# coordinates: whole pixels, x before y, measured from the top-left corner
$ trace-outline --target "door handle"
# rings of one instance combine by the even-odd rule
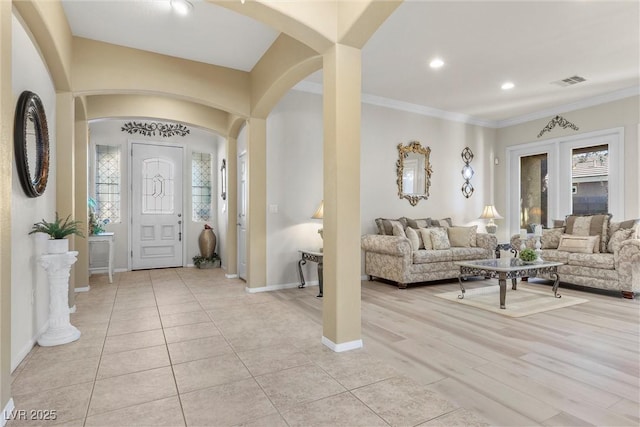
[[[181,243],[182,232],[179,232],[179,240]]]

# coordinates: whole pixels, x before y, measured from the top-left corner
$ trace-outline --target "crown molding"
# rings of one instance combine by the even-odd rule
[[[369,94],[362,92],[361,99],[362,103],[384,107],[396,110],[408,112],[436,118],[487,127],[495,127],[496,122],[494,121],[480,119],[466,114],[451,112],[434,108]],[[322,84],[311,82],[301,81],[291,89],[320,95],[324,94]]]
[[[561,105],[532,113],[503,120],[497,121],[496,128],[502,128],[528,122],[535,120],[546,118],[573,111],[595,106],[615,101],[629,97],[640,95],[640,85],[612,92],[606,94],[583,99],[575,102]]]
[[[640,86],[635,86],[606,94],[583,99],[572,103],[561,105],[520,116],[502,120],[487,120],[460,113],[451,112],[429,107],[391,99],[365,93],[361,96],[364,103],[422,115],[432,117],[490,128],[503,128],[568,112],[599,105],[633,96],[640,96]],[[313,82],[301,81],[291,89],[298,91],[322,95],[323,91],[322,84]]]

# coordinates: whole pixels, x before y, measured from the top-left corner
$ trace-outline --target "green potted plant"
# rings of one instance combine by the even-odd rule
[[[210,257],[204,257],[200,255],[195,256],[192,258],[195,267],[202,269],[215,268],[220,267],[220,260],[219,256],[215,253]]]
[[[535,262],[538,256],[536,252],[533,249],[527,248],[520,252],[519,257],[522,261],[522,262],[526,264],[530,264]]]
[[[65,237],[72,235],[84,236],[80,228],[81,222],[76,220],[71,220],[71,215],[67,216],[67,218],[62,220],[56,211],[55,217],[55,221],[51,222],[44,220],[34,224],[30,233],[29,234],[39,233],[38,232],[47,234],[51,238],[48,242],[48,253],[66,253],[68,250],[68,241]]]

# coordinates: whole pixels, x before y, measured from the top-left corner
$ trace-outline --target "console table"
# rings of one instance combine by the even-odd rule
[[[323,297],[323,253],[315,251],[307,250],[299,250],[301,258],[298,262],[298,271],[301,284],[297,287],[301,288],[305,287],[305,281],[303,273],[302,266],[306,264],[307,261],[316,262],[317,266],[319,286],[319,294],[316,296],[320,298]]]
[[[98,244],[108,244],[108,262],[106,267],[90,267],[89,270],[90,273],[96,271],[102,271],[107,270],[109,277],[109,283],[112,283],[112,278],[113,274],[115,234],[114,232],[102,232],[104,233],[93,234],[88,237],[89,247],[89,252],[91,257],[91,246]],[[91,266],[91,258],[89,263]]]

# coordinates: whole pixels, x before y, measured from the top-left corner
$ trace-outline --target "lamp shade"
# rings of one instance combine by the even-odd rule
[[[321,202],[314,214],[313,214],[311,218],[314,219],[323,219],[323,211],[324,207],[323,205],[323,201],[321,201]]]
[[[479,218],[482,219],[502,219],[503,217],[501,216],[493,205],[485,205],[485,206],[481,215]]]

